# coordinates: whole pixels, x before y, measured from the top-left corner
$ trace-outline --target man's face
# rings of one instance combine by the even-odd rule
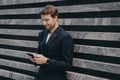
[[[50,30],[54,28],[56,24],[57,19],[55,18],[57,17],[53,18],[50,14],[46,15],[41,15],[41,17],[43,24],[47,30]]]

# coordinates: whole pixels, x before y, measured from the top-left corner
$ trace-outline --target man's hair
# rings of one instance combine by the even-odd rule
[[[45,6],[45,7],[40,13],[40,15],[48,15],[49,14],[53,17],[58,16],[59,12],[58,14],[58,9],[52,5],[49,5]]]

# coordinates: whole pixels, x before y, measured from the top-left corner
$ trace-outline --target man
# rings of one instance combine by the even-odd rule
[[[46,29],[39,33],[39,39],[38,54],[34,54],[34,58],[30,57],[30,60],[34,63],[41,66],[40,67],[40,68],[35,78],[35,80],[66,80],[66,75],[65,71],[71,68],[72,64],[73,50],[73,41],[71,36],[65,31],[64,30],[64,29],[59,26],[57,20],[58,22],[58,11],[55,7],[51,5],[47,5],[40,13],[42,21],[43,21],[43,25],[44,25]]]

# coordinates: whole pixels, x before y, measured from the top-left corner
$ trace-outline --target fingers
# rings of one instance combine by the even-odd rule
[[[33,54],[35,58],[39,58],[44,57],[43,55],[39,54]]]
[[[31,62],[35,63],[35,59],[29,56],[28,59],[29,57],[30,61],[33,61]]]
[[[33,63],[40,64],[45,64],[48,58],[40,54],[33,54],[34,56],[34,58],[30,57],[29,58]]]

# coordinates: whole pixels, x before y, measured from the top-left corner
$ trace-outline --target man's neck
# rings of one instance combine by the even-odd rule
[[[52,33],[58,28],[58,23],[56,23],[55,27],[50,30],[51,34]]]

